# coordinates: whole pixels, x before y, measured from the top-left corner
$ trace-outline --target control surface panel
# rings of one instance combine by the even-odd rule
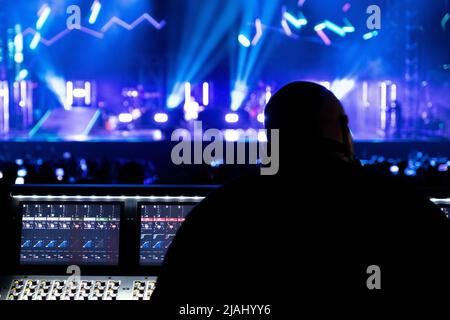
[[[78,279],[71,279],[67,277],[45,276],[19,276],[6,278],[1,285],[0,300],[150,300],[152,294],[155,288],[156,281],[156,277],[93,277],[89,276]]]

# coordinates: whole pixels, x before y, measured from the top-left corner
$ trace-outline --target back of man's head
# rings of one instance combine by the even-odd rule
[[[270,100],[265,110],[266,124],[266,129],[280,129],[280,137],[281,166],[295,157],[298,161],[305,159],[317,159],[328,161],[339,159],[350,162],[353,158],[353,144],[350,132],[348,128],[348,118],[340,102],[333,93],[322,86],[309,82],[293,82],[280,89]]]

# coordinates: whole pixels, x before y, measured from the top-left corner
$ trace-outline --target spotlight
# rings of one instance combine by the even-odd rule
[[[399,172],[399,167],[396,165],[392,165],[390,168],[390,172],[395,175],[397,175]]]
[[[41,8],[38,13],[39,17],[37,22],[36,23],[36,28],[37,30],[41,30],[48,18],[51,12],[51,8],[46,4],[44,4]]]
[[[169,96],[167,102],[167,106],[170,110],[171,109],[178,107],[181,103],[183,99],[181,94],[174,93]]]
[[[6,81],[0,81],[0,132],[1,132],[5,133],[9,131],[9,120],[10,116],[9,111],[9,89],[8,82]]]
[[[247,48],[250,47],[251,43],[249,39],[244,35],[243,34],[239,34],[238,39],[239,42],[242,46]]]
[[[251,43],[254,46],[256,46],[260,40],[263,34],[263,29],[261,19],[257,19],[255,20],[256,34]]]
[[[185,82],[184,89],[185,99],[185,103],[188,104],[190,103],[191,98],[192,86],[190,82]]]
[[[15,50],[14,58],[14,62],[18,64],[19,64],[23,63],[24,59],[23,50],[23,35],[21,29],[21,27],[18,23],[15,27],[16,36],[14,38],[14,52]]]
[[[343,98],[354,89],[355,85],[355,81],[351,79],[342,79],[340,80],[336,80],[331,84],[331,88],[330,90],[335,94],[338,99],[342,99]]]
[[[265,102],[267,105],[270,100],[272,96],[272,88],[269,86],[266,87],[265,100]]]
[[[22,168],[18,170],[17,175],[18,177],[22,177],[22,178],[26,176],[27,174],[27,170],[24,168]]]
[[[264,113],[259,113],[257,116],[257,121],[263,124],[265,123],[265,117]]]
[[[319,29],[320,30],[316,30],[316,32],[320,38],[321,38],[325,45],[329,46],[333,43],[331,41],[325,33],[324,31]]]
[[[303,26],[307,25],[308,22],[303,13],[300,13],[300,17],[298,19],[294,17],[291,13],[285,11],[283,17],[297,29],[299,29]]]
[[[366,40],[366,41],[371,39],[377,36],[378,36],[378,31],[375,30],[375,31],[370,32],[363,35],[363,39]]]
[[[80,107],[84,107],[91,106],[94,98],[93,91],[92,87],[94,87],[90,81],[66,81],[66,98],[65,109],[70,110],[73,106]]]
[[[323,22],[319,24],[314,27],[314,29],[316,32],[319,31],[324,30],[326,28],[326,24]]]
[[[344,18],[345,26],[341,29],[346,33],[351,33],[355,32],[355,28],[347,18]]]
[[[23,69],[17,74],[16,81],[18,81],[19,82],[26,79],[29,74],[29,71],[27,69]]]
[[[199,114],[202,110],[198,102],[196,102],[192,97],[189,102],[184,104],[184,110],[183,108],[184,113],[184,117],[186,121],[189,121],[198,119]]]
[[[137,109],[133,109],[131,112],[131,113],[133,120],[135,120],[139,119],[142,115],[142,113],[140,109],[136,108]]]
[[[96,21],[100,12],[101,8],[102,7],[100,2],[97,0],[95,0],[93,4],[92,5],[91,10],[91,14],[89,18],[89,22],[90,24],[94,24]]]
[[[23,62],[23,53],[21,52],[17,52],[14,56],[14,61],[15,63],[20,64]]]
[[[156,113],[154,116],[154,121],[158,123],[166,123],[168,120],[168,114],[166,113]]]
[[[41,39],[41,36],[39,32],[36,32],[30,44],[30,48],[31,50],[35,50],[37,47]]]
[[[326,28],[342,37],[344,37],[346,34],[346,32],[340,27],[334,23],[328,20],[325,21]]]
[[[119,122],[124,123],[131,123],[133,120],[133,118],[131,114],[129,113],[121,113],[118,118],[119,120]]]
[[[236,81],[236,83],[234,89],[231,93],[231,110],[234,111],[238,110],[241,106],[245,99],[247,95],[248,89],[247,85],[242,81]]]
[[[58,181],[62,181],[64,176],[64,169],[62,168],[58,168],[55,170],[55,174],[56,176]]]
[[[224,135],[225,141],[231,142],[235,142],[239,140],[240,134],[238,130],[228,129],[226,131],[225,129]]]
[[[210,101],[209,92],[209,83],[204,81],[202,89],[203,97],[203,106],[208,106]]]
[[[163,135],[161,130],[155,130],[153,133],[153,138],[155,141],[159,141],[163,139]]]
[[[239,120],[239,115],[236,113],[229,113],[225,115],[225,121],[228,123],[237,123]]]

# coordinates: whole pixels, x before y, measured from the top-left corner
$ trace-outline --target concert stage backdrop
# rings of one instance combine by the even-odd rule
[[[341,99],[350,117],[352,130],[356,140],[424,139],[449,138],[450,109],[450,1],[388,0],[176,0],[0,0],[0,138],[8,140],[156,140],[165,139],[174,128],[191,127],[193,120],[202,120],[205,126],[226,129],[263,128],[265,105],[275,91],[288,82],[296,80],[309,80],[318,82],[330,89]],[[308,119],[298,119],[299,125]]]

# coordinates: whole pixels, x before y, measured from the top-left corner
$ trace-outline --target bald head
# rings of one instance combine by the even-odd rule
[[[293,82],[280,89],[270,100],[265,110],[266,124],[266,129],[280,129],[281,143],[288,141],[292,143],[313,145],[319,148],[329,148],[338,150],[322,150],[327,152],[340,151],[346,153],[350,156],[353,156],[353,146],[348,127],[348,119],[344,110],[340,102],[333,93],[322,86],[309,82]]]

